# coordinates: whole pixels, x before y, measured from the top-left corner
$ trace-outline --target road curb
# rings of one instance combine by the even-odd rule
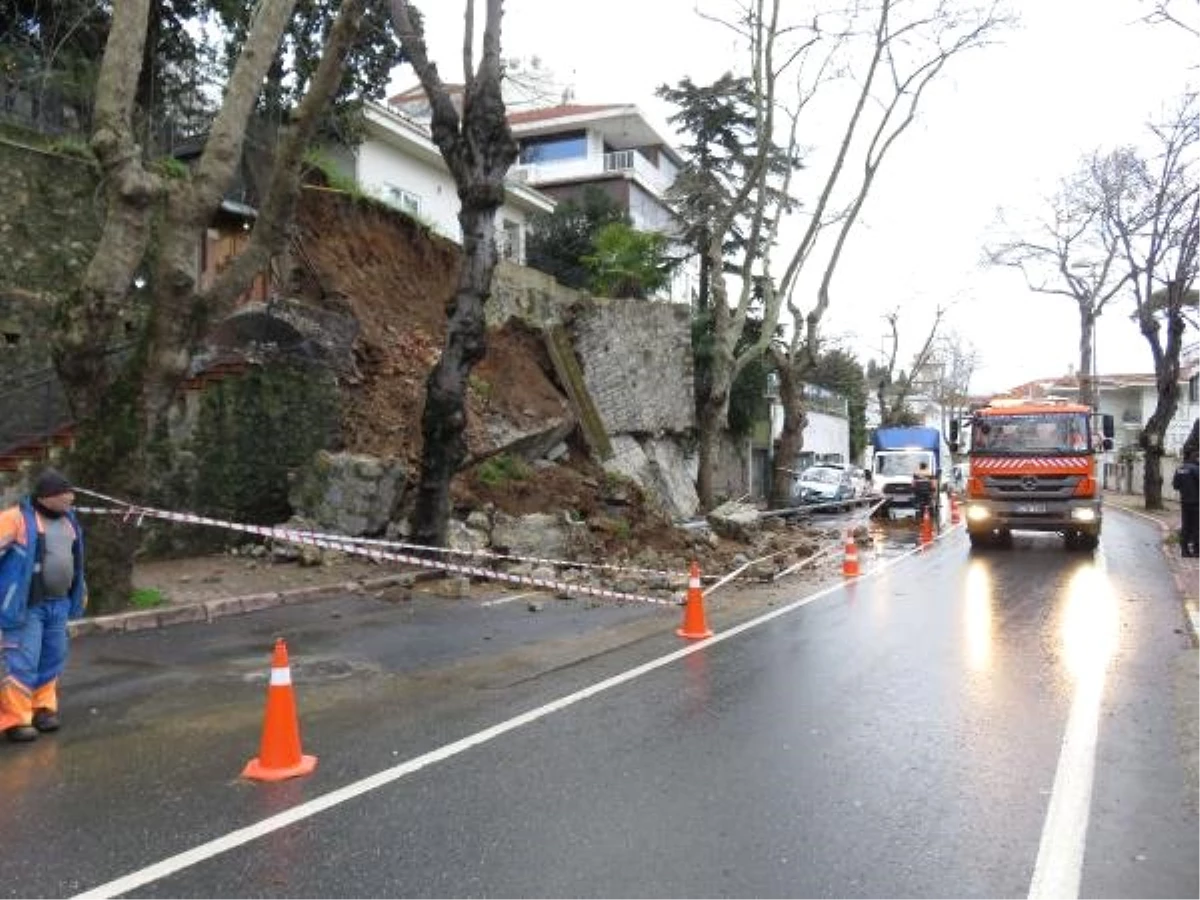
[[[1171,551],[1170,545],[1163,541],[1159,547],[1168,564],[1169,570],[1183,605],[1188,632],[1193,646],[1200,647],[1200,603],[1190,595],[1188,578],[1190,573],[1182,571],[1177,559]],[[1112,508],[1158,525],[1164,537],[1168,537],[1177,531],[1173,526],[1159,518],[1119,504],[1113,504]]]
[[[286,605],[297,605],[315,601],[340,593],[349,593],[442,578],[442,572],[410,571],[387,576],[304,587],[286,590],[217,598],[200,602],[157,609],[139,610],[81,619],[68,623],[68,632],[73,638],[91,634],[136,632],[192,623],[211,622],[216,619]]]

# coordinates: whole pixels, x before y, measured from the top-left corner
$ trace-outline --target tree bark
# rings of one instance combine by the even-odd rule
[[[485,303],[490,295],[491,279],[497,259],[493,225],[493,211],[463,207],[459,216],[464,238],[463,258],[455,295],[449,307],[446,343],[440,358],[427,379],[427,392],[422,421],[424,448],[414,519],[414,536],[418,543],[434,546],[444,545],[450,510],[450,482],[467,457],[465,400],[469,374],[486,353]]]
[[[488,0],[479,69],[472,71],[474,6],[467,0],[463,50],[465,85],[461,117],[433,62],[429,59],[420,14],[408,0],[391,0],[393,21],[403,48],[419,77],[432,109],[431,134],[455,181],[461,205],[459,220],[463,236],[463,256],[456,291],[448,306],[447,338],[441,357],[428,377],[425,406],[422,419],[423,451],[412,524],[415,541],[430,546],[445,546],[450,510],[450,481],[466,458],[466,390],[470,372],[486,352],[485,307],[497,258],[494,218],[504,199],[504,177],[517,155],[517,145],[510,130],[501,92],[501,0]]]
[[[299,191],[299,161],[340,82],[344,60],[357,38],[363,20],[364,0],[346,0],[331,31],[321,63],[277,158],[268,194],[247,249],[206,294],[195,289],[195,250],[218,207],[241,158],[248,121],[296,0],[262,0],[199,163],[191,178],[167,182],[147,172],[132,136],[132,114],[149,12],[149,0],[125,0],[114,5],[114,19],[97,86],[97,126],[91,142],[107,182],[108,210],[99,246],[78,289],[69,297],[55,342],[55,359],[80,430],[70,466],[76,480],[120,497],[146,498],[148,487],[149,448],[165,431],[166,413],[188,371],[194,349],[211,318],[242,293],[284,243]],[[89,528],[89,580],[95,612],[116,609],[128,603],[136,535],[112,518]],[[150,265],[147,332],[124,361],[111,354],[136,274],[142,265]]]
[[[1097,386],[1093,371],[1092,351],[1093,335],[1096,325],[1095,316],[1090,303],[1079,302],[1080,321],[1080,331],[1079,354],[1080,365],[1079,374],[1079,402],[1095,410],[1097,403]]]
[[[771,508],[785,508],[793,505],[791,489],[793,478],[792,473],[804,444],[803,432],[807,424],[807,414],[804,404],[801,381],[795,368],[782,350],[773,348],[781,403],[784,413],[782,429],[776,445],[769,504]]]
[[[698,455],[697,492],[703,511],[711,510],[715,504],[715,474],[719,451],[719,442],[725,420],[725,405],[711,395],[700,404],[698,419]]]
[[[721,234],[715,231],[710,237],[706,254],[712,275],[710,311],[712,319],[711,355],[705,396],[698,398],[698,448],[697,494],[702,510],[711,510],[715,503],[715,471],[719,441],[727,420],[727,405],[733,378],[732,374],[734,363],[732,342],[738,338],[731,325],[733,315],[728,304],[728,297],[722,272],[724,259]]]
[[[1168,307],[1167,344],[1165,352],[1156,352],[1156,375],[1157,395],[1155,409],[1139,436],[1139,444],[1144,453],[1143,492],[1145,509],[1150,510],[1164,509],[1163,500],[1161,461],[1165,454],[1164,437],[1168,426],[1178,408],[1180,365],[1179,359],[1182,336],[1186,325],[1180,304]],[[1153,315],[1147,311],[1143,313],[1143,331],[1153,326],[1153,344],[1157,346],[1157,322],[1150,321]]]

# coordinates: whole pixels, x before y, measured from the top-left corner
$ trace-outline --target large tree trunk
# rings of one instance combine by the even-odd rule
[[[1079,402],[1094,409],[1097,407],[1098,388],[1094,377],[1092,351],[1094,330],[1096,325],[1095,316],[1088,304],[1080,303],[1080,314],[1079,371],[1078,375],[1079,393]]]
[[[422,426],[424,440],[420,478],[412,522],[415,539],[428,546],[445,546],[448,520],[450,481],[466,457],[466,385],[471,368],[483,357],[486,347],[485,307],[497,258],[494,222],[496,212],[504,202],[504,177],[517,155],[517,145],[509,127],[501,90],[501,0],[487,0],[482,53],[477,71],[472,71],[474,23],[473,3],[467,3],[463,50],[465,85],[461,114],[428,54],[421,16],[409,0],[390,0],[396,32],[431,104],[431,134],[455,181],[461,205],[459,219],[463,234],[463,260],[455,295],[448,307],[447,337],[442,356],[429,377]]]
[[[712,336],[707,395],[699,400],[698,440],[699,450],[697,481],[697,493],[703,511],[711,510],[715,504],[715,470],[721,434],[727,423],[729,397],[735,373],[734,344],[739,336],[731,333],[732,314],[730,310],[724,280],[721,275],[723,263],[723,249],[719,235],[714,234],[710,239],[707,251],[711,275],[709,310],[712,318]]]
[[[724,403],[714,401],[711,396],[700,404],[697,426],[698,448],[697,495],[700,501],[701,509],[705,511],[711,510],[715,504],[715,474],[719,450],[720,437],[725,419]]]
[[[1154,411],[1139,435],[1139,444],[1145,455],[1144,463],[1143,490],[1145,508],[1149,510],[1163,509],[1161,461],[1165,453],[1164,438],[1168,427],[1178,408],[1181,346],[1186,324],[1183,313],[1183,284],[1171,284],[1165,312],[1167,336],[1165,349],[1159,341],[1159,326],[1152,309],[1146,303],[1139,312],[1141,330],[1150,344],[1155,361],[1157,400]]]
[[[491,280],[497,259],[493,227],[494,208],[469,209],[464,206],[459,216],[464,238],[463,258],[455,294],[448,308],[448,327],[445,347],[438,362],[428,376],[426,398],[422,421],[424,448],[414,516],[414,536],[417,542],[431,546],[442,546],[445,541],[450,510],[449,493],[451,479],[467,457],[466,428],[466,392],[469,374],[486,353],[485,304],[490,295]]]
[[[281,245],[297,200],[299,162],[321,115],[337,92],[345,59],[361,28],[365,0],[345,0],[329,36],[321,63],[276,161],[271,186],[247,248],[206,294],[196,293],[195,255],[204,230],[218,208],[241,157],[248,120],[296,0],[265,0],[260,4],[193,177],[169,185],[146,171],[132,133],[132,116],[149,10],[149,0],[128,0],[114,4],[114,17],[97,87],[96,129],[91,143],[106,179],[108,209],[99,245],[80,286],[67,300],[55,342],[55,359],[77,422],[79,439],[69,467],[77,481],[118,496],[141,500],[148,495],[151,446],[165,435],[166,414],[190,365],[192,353],[210,318],[241,293]],[[127,604],[137,534],[109,521],[89,529],[89,583],[95,612]],[[150,266],[148,328],[138,344],[120,360],[112,353],[139,266]]]
[[[783,408],[784,417],[780,436],[775,446],[775,457],[773,465],[770,504],[771,508],[785,508],[792,505],[791,487],[794,479],[793,471],[804,445],[804,430],[808,422],[800,382],[793,367],[785,365],[776,369],[779,375],[780,402]]]

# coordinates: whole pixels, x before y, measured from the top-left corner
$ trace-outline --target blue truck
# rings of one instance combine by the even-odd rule
[[[872,442],[873,452],[871,466],[873,492],[882,496],[886,500],[878,512],[891,518],[901,514],[917,514],[913,488],[913,477],[922,462],[926,463],[935,482],[936,490],[940,490],[945,478],[944,468],[951,464],[950,449],[939,429],[928,427],[887,427],[875,429]],[[935,501],[932,512],[936,519],[939,505]]]

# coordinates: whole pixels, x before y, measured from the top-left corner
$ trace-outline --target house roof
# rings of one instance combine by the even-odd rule
[[[510,125],[523,125],[531,123],[563,118],[579,116],[590,116],[596,113],[625,108],[624,104],[598,104],[592,105],[570,104],[563,104],[555,106],[514,112],[508,116]]]
[[[1033,380],[1014,386],[999,394],[1003,396],[1037,398],[1052,394],[1075,393],[1080,389],[1080,378],[1076,375],[1067,375]],[[1124,388],[1155,387],[1157,380],[1154,373],[1118,373],[1098,375],[1098,381],[1100,389],[1117,390]],[[1193,373],[1189,372],[1187,365],[1181,366],[1180,379],[1181,383],[1186,381]],[[972,400],[987,401],[991,396],[983,397],[973,397]]]
[[[666,138],[662,136],[636,105],[627,103],[581,104],[570,103],[534,109],[524,109],[508,113],[508,120],[513,133],[518,138],[552,134],[566,130],[590,129],[601,133],[606,143],[614,150],[621,150],[657,146],[677,165],[682,165],[682,159]],[[387,103],[394,111],[418,117],[428,117],[428,101],[422,86],[417,85],[389,97]],[[465,88],[459,84],[445,85],[458,105]]]
[[[662,136],[635,104],[562,104],[555,106],[516,112],[509,114],[509,122],[515,136],[520,139],[553,134],[564,131],[586,129],[600,133],[608,146],[615,151],[648,147],[661,147],[666,156],[677,165],[682,165],[682,159],[666,138]]]

